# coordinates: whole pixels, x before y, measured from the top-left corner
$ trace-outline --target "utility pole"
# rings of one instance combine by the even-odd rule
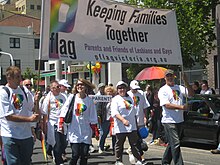
[[[217,5],[216,8],[216,20],[215,18],[216,22],[216,28],[217,44],[217,69],[218,67],[217,72],[218,79],[217,77],[218,84],[217,82],[218,86],[219,94],[220,92],[220,5]]]

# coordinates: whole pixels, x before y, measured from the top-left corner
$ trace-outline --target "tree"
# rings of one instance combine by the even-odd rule
[[[203,69],[208,65],[207,56],[211,51],[215,49],[216,45],[215,46],[214,42],[216,38],[214,31],[215,27],[215,8],[219,1],[220,0],[168,0],[170,1],[164,0],[141,0],[143,1],[137,0],[127,0],[126,3],[133,5],[139,5],[143,7],[153,8],[172,9],[176,11],[177,22],[179,34],[181,49],[182,54],[183,64],[185,68],[192,68],[197,62]],[[128,73],[134,73],[133,68],[129,67]],[[134,70],[137,70],[136,66]],[[128,75],[128,77],[132,77]]]
[[[33,78],[35,81],[37,78],[37,73],[34,73],[28,66],[24,72],[23,77],[25,79],[29,79]]]

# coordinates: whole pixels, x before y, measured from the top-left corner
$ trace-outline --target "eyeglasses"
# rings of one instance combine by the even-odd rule
[[[84,86],[84,84],[83,83],[80,83],[76,84],[76,86]]]
[[[32,84],[25,84],[26,88],[28,86],[32,86]]]

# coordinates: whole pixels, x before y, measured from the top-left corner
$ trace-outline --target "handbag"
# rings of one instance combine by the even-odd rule
[[[71,101],[67,112],[64,118],[64,122],[68,124],[71,123],[73,114],[74,105],[75,99],[75,95],[73,95],[73,97]]]

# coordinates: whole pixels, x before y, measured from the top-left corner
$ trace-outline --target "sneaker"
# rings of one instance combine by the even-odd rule
[[[94,147],[90,145],[89,149],[89,153],[91,153],[95,152],[95,148]]]
[[[107,151],[110,147],[110,145],[106,145],[104,148],[106,149],[103,150]]]
[[[52,160],[53,158],[53,156],[49,154],[47,154],[47,158]]]
[[[116,161],[115,165],[124,165],[122,162],[118,161]]]
[[[101,148],[99,148],[99,152],[98,150],[99,154],[100,154],[104,153],[103,149],[102,151]]]
[[[62,158],[64,162],[67,162],[67,159],[66,154],[62,154]]]
[[[220,150],[216,149],[210,151],[212,152],[210,153],[215,154],[220,154]]]
[[[141,161],[137,161],[135,165],[143,165]]]
[[[131,147],[129,147],[126,151],[126,152],[128,155],[132,154],[131,149]]]

